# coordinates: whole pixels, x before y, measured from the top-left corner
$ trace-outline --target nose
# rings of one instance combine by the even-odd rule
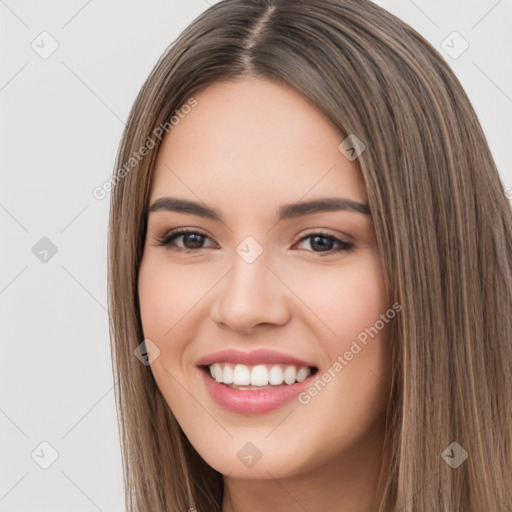
[[[216,295],[212,306],[211,315],[215,322],[234,331],[241,333],[248,333],[264,325],[283,326],[290,320],[291,300],[289,289],[280,279],[277,272],[273,269],[269,268],[267,259],[262,255],[250,264],[235,253],[233,260],[233,267],[216,288]]]

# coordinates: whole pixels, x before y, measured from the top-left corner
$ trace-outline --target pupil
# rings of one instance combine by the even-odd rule
[[[202,241],[203,235],[193,234],[186,234],[184,237],[184,243],[185,247],[190,248],[200,248]],[[186,243],[187,239],[189,241],[193,238],[196,240],[192,240],[192,247],[188,247],[189,244]]]
[[[314,236],[312,240],[312,247],[315,248],[314,246],[315,244],[318,240],[322,240],[326,241],[327,239],[327,246],[331,245],[333,242],[333,241],[323,236],[316,235],[318,236]],[[324,243],[325,244],[320,243],[319,246],[320,249],[326,249],[326,244]],[[327,251],[328,250],[332,247],[327,247]]]

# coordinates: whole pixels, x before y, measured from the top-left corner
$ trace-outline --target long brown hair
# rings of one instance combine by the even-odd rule
[[[465,92],[448,65],[424,38],[395,16],[368,0],[222,0],[200,15],[163,54],[143,86],[133,106],[120,145],[113,180],[109,236],[109,300],[112,355],[117,379],[116,393],[123,458],[127,511],[132,512],[183,512],[194,506],[200,512],[220,511],[223,493],[223,476],[205,463],[187,440],[156,385],[149,367],[142,364],[133,354],[143,339],[137,291],[138,271],[144,247],[149,192],[163,128],[168,132],[196,92],[216,81],[259,77],[288,83],[318,108],[340,133],[340,140],[354,133],[367,147],[355,163],[364,180],[390,298],[403,306],[392,329],[393,377],[386,426],[386,460],[381,476],[380,511],[421,512],[462,511],[471,512],[512,510],[512,213],[481,126]]]

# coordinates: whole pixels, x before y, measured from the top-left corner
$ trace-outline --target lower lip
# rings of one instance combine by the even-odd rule
[[[253,390],[240,390],[231,388],[224,384],[218,382],[209,376],[203,368],[198,368],[201,374],[207,389],[214,401],[222,407],[233,412],[245,414],[260,414],[274,410],[279,408],[290,402],[295,398],[309,386],[316,373],[309,376],[304,381],[289,385],[276,386],[275,389]]]

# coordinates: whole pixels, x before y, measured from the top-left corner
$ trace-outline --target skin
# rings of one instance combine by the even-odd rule
[[[277,222],[275,213],[282,204],[328,197],[343,197],[366,204],[366,190],[354,164],[337,149],[344,137],[316,110],[290,86],[257,78],[234,82],[218,82],[193,95],[199,103],[166,137],[158,155],[149,203],[165,195],[201,202],[220,213],[222,221],[169,211],[155,211],[148,214],[148,229],[139,277],[139,297],[144,335],[158,346],[161,353],[150,366],[158,386],[190,442],[207,463],[224,475],[225,491],[222,512],[369,511],[382,462],[383,420],[389,397],[390,373],[389,327],[388,323],[306,406],[295,400],[276,410],[258,415],[245,415],[224,410],[208,394],[195,365],[198,358],[222,349],[273,349],[314,363],[323,374],[349,349],[354,339],[390,308],[371,215],[350,211],[319,212]],[[235,250],[248,235],[256,239],[264,252],[250,265]],[[204,239],[179,236],[171,247],[158,246],[158,239],[173,228],[188,228],[206,235]],[[249,469],[236,455],[248,441],[261,452],[261,459]],[[353,250],[337,252],[337,241],[303,237],[319,230],[354,245]],[[195,253],[183,253],[183,247],[197,248]]]

